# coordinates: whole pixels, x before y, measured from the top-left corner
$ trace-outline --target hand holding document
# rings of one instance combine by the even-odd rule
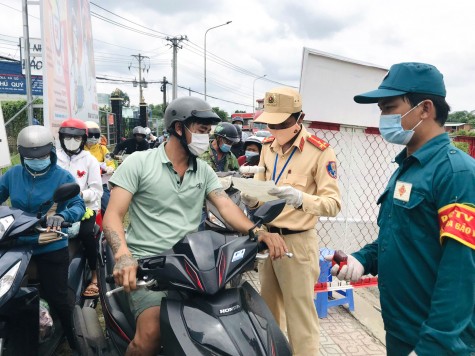
[[[258,180],[241,178],[233,177],[232,180],[234,187],[244,193],[256,198],[261,202],[265,202],[278,199],[277,197],[267,194],[269,190],[275,187],[274,181],[262,181]]]

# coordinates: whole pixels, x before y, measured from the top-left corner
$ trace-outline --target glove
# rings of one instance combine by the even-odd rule
[[[351,255],[348,255],[347,260],[347,264],[340,268],[338,264],[334,265],[331,269],[331,275],[336,277],[341,280],[344,280],[354,282],[358,281],[363,276],[364,272],[364,267],[356,258]],[[324,258],[332,260],[332,255]]]
[[[281,199],[284,199],[288,205],[292,205],[295,209],[301,207],[303,200],[303,196],[302,192],[290,186],[282,186],[280,187],[275,187],[269,190],[268,194],[276,196]]]
[[[88,208],[86,208],[85,214],[83,216],[81,220],[82,220],[82,221],[90,218],[94,215],[94,211],[92,209]]]
[[[105,173],[107,174],[111,174],[113,173],[115,169],[113,167],[109,166],[108,165],[105,169]]]
[[[61,228],[61,224],[65,221],[63,217],[59,215],[52,215],[47,217],[46,225],[48,229],[51,228],[54,230],[60,230]]]
[[[252,208],[256,207],[259,202],[259,200],[255,197],[249,195],[245,193],[241,193],[241,199],[244,204],[249,207]]]

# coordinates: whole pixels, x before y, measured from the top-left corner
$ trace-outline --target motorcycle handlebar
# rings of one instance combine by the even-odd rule
[[[262,241],[258,243],[258,254],[257,259],[266,259],[268,256],[268,254],[262,254],[261,252],[268,249],[268,246]],[[293,256],[294,255],[290,252],[286,252],[285,254],[288,258],[292,258]]]

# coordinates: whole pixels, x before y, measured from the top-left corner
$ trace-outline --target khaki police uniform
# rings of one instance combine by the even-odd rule
[[[266,226],[268,231],[279,233],[284,239],[290,252],[294,254],[293,258],[284,258],[275,260],[267,259],[260,267],[261,294],[282,329],[287,330],[294,356],[318,355],[319,345],[319,327],[318,318],[314,304],[314,287],[319,275],[319,248],[315,226],[319,216],[336,216],[340,210],[340,194],[337,182],[336,157],[334,151],[326,142],[311,134],[303,127],[291,147],[285,153],[273,137],[264,140],[259,166],[265,167],[265,172],[254,175],[257,180],[278,180],[276,186],[289,185],[303,192],[303,205],[297,209],[287,204],[283,211],[276,219]]]

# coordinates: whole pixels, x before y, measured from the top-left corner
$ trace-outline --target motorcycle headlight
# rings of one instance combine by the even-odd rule
[[[2,298],[10,289],[14,281],[22,261],[18,261],[15,265],[8,270],[0,279],[0,298]]]
[[[209,221],[218,226],[223,227],[221,228],[226,228],[226,227],[223,222],[220,221],[213,213],[209,212],[208,215]]]
[[[0,218],[0,239],[2,238],[4,234],[13,223],[14,221],[13,215],[10,215]]]

